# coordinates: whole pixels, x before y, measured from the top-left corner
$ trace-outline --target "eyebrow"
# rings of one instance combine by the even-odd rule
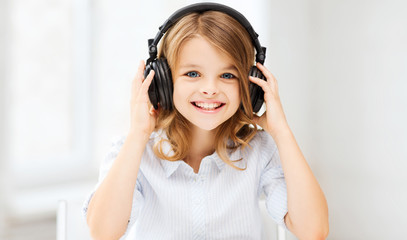
[[[177,68],[181,69],[186,68],[199,68],[200,66],[201,65],[193,64],[183,64],[185,65],[181,65]],[[237,71],[238,73],[238,69],[235,66],[231,65],[229,65],[222,69],[222,71],[232,71],[230,70]]]
[[[182,68],[198,68],[199,66],[200,65],[192,64],[183,64],[185,65],[181,65],[177,67],[181,69]]]

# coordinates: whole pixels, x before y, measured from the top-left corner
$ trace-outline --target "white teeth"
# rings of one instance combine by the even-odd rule
[[[203,109],[208,110],[212,110],[220,106],[222,104],[220,103],[209,103],[195,102],[195,105]]]

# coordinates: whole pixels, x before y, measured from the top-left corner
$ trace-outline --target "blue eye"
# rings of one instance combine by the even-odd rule
[[[188,77],[195,78],[200,76],[199,73],[195,72],[197,71],[192,71],[190,72],[189,72],[186,74]]]
[[[232,79],[236,77],[232,74],[230,73],[229,73],[225,73],[221,75],[221,77],[227,79]]]

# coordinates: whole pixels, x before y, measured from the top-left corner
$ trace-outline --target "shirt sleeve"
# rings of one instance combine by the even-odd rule
[[[287,228],[285,224],[284,218],[288,211],[287,204],[287,188],[285,180],[284,173],[282,168],[278,151],[277,147],[273,139],[268,133],[264,132],[262,135],[261,148],[259,149],[269,149],[264,152],[261,152],[260,157],[264,165],[260,178],[260,190],[265,196],[266,208],[268,212],[271,217],[278,225],[283,226],[286,230]]]
[[[83,215],[86,219],[88,207],[89,203],[95,192],[102,182],[108,173],[121,148],[124,143],[125,137],[119,137],[112,141],[111,147],[108,153],[105,157],[100,166],[99,173],[99,177],[98,182],[92,191],[88,195],[84,201],[82,209]],[[140,177],[138,176],[135,189],[133,194],[133,198],[131,214],[126,232],[121,239],[128,235],[130,229],[136,220],[142,207],[144,199],[142,193],[142,187],[140,181]],[[142,175],[141,171],[139,171],[139,175]]]

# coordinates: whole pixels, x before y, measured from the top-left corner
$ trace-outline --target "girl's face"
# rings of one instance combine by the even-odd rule
[[[173,99],[175,108],[187,119],[196,126],[204,130],[213,130],[236,113],[240,105],[239,86],[238,72],[230,59],[215,48],[206,40],[199,35],[184,42],[180,49],[179,57],[177,64],[177,69],[173,70],[174,88],[174,92]]]

